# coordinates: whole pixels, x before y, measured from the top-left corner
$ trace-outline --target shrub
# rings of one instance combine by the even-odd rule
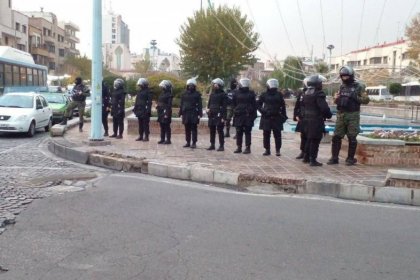
[[[156,100],[161,92],[161,90],[159,87],[159,83],[163,80],[167,80],[171,81],[173,87],[173,91],[174,97],[179,98],[182,93],[184,92],[185,88],[185,81],[175,76],[168,73],[155,73],[157,74],[152,74],[147,77],[147,78],[149,82],[149,86],[153,93],[154,94],[153,99]]]
[[[391,83],[389,86],[389,92],[394,95],[396,95],[400,94],[402,87],[403,86],[399,83]]]

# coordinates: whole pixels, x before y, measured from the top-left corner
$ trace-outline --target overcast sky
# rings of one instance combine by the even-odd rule
[[[213,0],[214,5],[225,4],[231,6],[235,5],[255,23],[255,31],[259,32],[263,43],[256,55],[264,60],[272,57],[283,58],[288,55],[310,56],[312,48],[315,56],[320,57],[325,53],[329,56],[326,46],[330,44],[335,46],[332,52],[333,57],[358,49],[384,42],[391,42],[404,35],[405,26],[414,15],[420,11],[420,1],[415,0],[275,0]],[[111,5],[115,13],[121,14],[130,29],[130,52],[140,53],[142,49],[150,46],[149,42],[153,39],[157,40],[158,46],[162,51],[180,54],[175,40],[179,35],[179,27],[186,22],[187,17],[191,17],[194,11],[200,9],[200,0],[153,0],[149,1],[123,0],[114,0]],[[58,0],[12,0],[13,8],[20,11],[39,11],[42,6],[45,11],[55,13],[60,21],[71,21],[79,25],[80,29],[79,37],[81,41],[79,47],[82,53],[91,56],[92,18],[92,0],[74,0],[70,1]],[[109,10],[111,1],[103,0],[103,7]],[[204,9],[208,7],[208,0],[202,0]]]

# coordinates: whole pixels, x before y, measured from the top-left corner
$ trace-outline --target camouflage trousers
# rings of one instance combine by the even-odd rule
[[[70,118],[73,113],[73,109],[77,107],[78,108],[79,120],[82,124],[83,122],[83,118],[86,104],[85,101],[71,101],[68,106],[65,112],[65,117]]]
[[[339,136],[337,137],[343,138],[346,134],[347,136],[348,137],[355,137],[359,134],[360,130],[360,111],[352,112],[342,112],[338,111],[336,117],[337,117],[336,122],[335,130],[334,132],[334,136]]]

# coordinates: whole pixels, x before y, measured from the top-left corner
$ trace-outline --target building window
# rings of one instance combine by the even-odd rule
[[[65,50],[63,49],[59,49],[59,55],[60,57],[64,57],[65,55]]]
[[[26,25],[22,25],[22,32],[26,34],[27,33],[27,29]]]
[[[406,52],[402,54],[402,60],[408,59],[409,57],[408,56],[408,52]]]
[[[12,0],[9,0],[8,3],[9,8],[13,7],[12,6],[12,2],[11,4]]]
[[[116,35],[112,35],[112,39],[116,39]]]
[[[364,59],[363,61],[363,65],[367,65],[367,59]]]
[[[117,42],[114,40],[112,40],[112,44],[115,44]]]
[[[50,70],[55,70],[55,63],[53,62],[49,62],[49,66],[48,64]]]
[[[20,23],[17,23],[16,21],[15,25],[15,29],[18,31],[20,31]]]
[[[389,57],[385,56],[383,58],[383,64],[387,64],[388,62],[388,58]]]
[[[371,59],[370,57],[369,64],[381,64],[382,62],[382,57],[372,57]]]
[[[112,29],[112,33],[116,33],[116,29]]]

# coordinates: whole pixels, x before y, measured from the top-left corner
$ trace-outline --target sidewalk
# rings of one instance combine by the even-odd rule
[[[283,133],[283,142],[280,158],[274,155],[268,156],[261,156],[264,151],[262,144],[262,131],[253,131],[252,139],[251,154],[247,155],[232,153],[237,148],[234,138],[226,138],[225,152],[209,151],[205,150],[209,145],[209,135],[198,135],[197,149],[183,148],[185,142],[183,134],[172,135],[172,145],[158,145],[158,135],[151,135],[149,142],[134,141],[137,136],[124,134],[122,139],[104,138],[111,141],[111,145],[93,147],[86,144],[89,138],[90,123],[86,123],[82,134],[76,129],[68,129],[63,138],[53,138],[50,150],[55,151],[54,145],[63,146],[71,151],[81,154],[86,163],[97,165],[98,160],[89,159],[89,155],[96,154],[106,156],[108,161],[113,158],[124,161],[124,158],[131,162],[138,162],[138,168],[141,172],[159,176],[213,183],[223,183],[245,188],[250,191],[302,193],[324,195],[349,199],[399,203],[403,204],[420,205],[420,190],[384,187],[388,167],[366,166],[362,165],[348,166],[344,164],[344,158],[340,158],[340,165],[325,165],[330,156],[331,143],[320,144],[318,161],[324,163],[323,167],[312,167],[295,158],[299,153],[300,136],[296,133]],[[381,191],[388,190],[397,191],[398,195],[395,199],[386,194],[386,199],[375,199],[375,193],[378,194],[378,187]],[[272,139],[272,151],[274,151],[274,139]],[[99,164],[100,167],[108,164]],[[413,195],[417,194],[418,198]]]

